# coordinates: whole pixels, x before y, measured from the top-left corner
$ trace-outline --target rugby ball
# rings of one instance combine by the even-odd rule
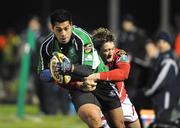
[[[64,85],[68,84],[70,82],[71,78],[71,76],[67,74],[64,74],[60,73],[60,72],[58,68],[61,68],[57,65],[59,65],[63,63],[63,58],[64,60],[65,55],[59,52],[54,52],[52,57],[50,61],[50,70],[52,78],[56,81],[55,82],[61,85],[61,84]]]

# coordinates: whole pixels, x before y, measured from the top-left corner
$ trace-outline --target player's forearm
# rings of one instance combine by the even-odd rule
[[[129,75],[129,69],[128,68],[124,69],[126,68],[122,69],[116,68],[118,69],[114,69],[110,71],[106,72],[101,72],[100,75],[100,80],[107,80],[118,81],[122,81],[127,79]]]
[[[74,76],[81,77],[81,78],[86,77],[93,73],[93,68],[92,70],[91,66],[86,65],[82,65],[77,64],[73,65],[73,67],[72,72]]]

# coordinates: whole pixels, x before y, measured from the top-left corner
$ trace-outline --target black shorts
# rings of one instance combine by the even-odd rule
[[[70,94],[72,99],[72,101],[75,107],[76,111],[78,110],[80,106],[85,104],[90,103],[94,104],[100,107],[103,112],[106,112],[116,108],[121,107],[121,105],[117,91],[116,87],[115,89],[115,84],[113,84],[109,82],[98,82],[98,84],[95,90],[91,92],[85,92],[77,90],[70,90]]]

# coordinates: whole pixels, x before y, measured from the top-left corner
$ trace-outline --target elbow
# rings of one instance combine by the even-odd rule
[[[129,73],[125,73],[124,76],[124,80],[127,80],[129,76]]]
[[[123,64],[119,71],[120,72],[122,73],[123,79],[123,80],[127,80],[129,78],[130,68],[130,64],[129,63],[125,63],[124,66]],[[122,67],[123,67],[123,68],[122,69]]]
[[[124,71],[124,77],[126,81],[129,77],[130,70],[128,68],[128,71],[127,69],[125,73]]]

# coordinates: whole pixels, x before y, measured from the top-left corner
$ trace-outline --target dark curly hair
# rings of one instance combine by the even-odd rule
[[[115,42],[116,40],[115,36],[114,35],[111,31],[106,28],[101,27],[97,29],[92,33],[92,39],[94,46],[97,51],[100,51],[100,49],[104,43],[109,42]]]

